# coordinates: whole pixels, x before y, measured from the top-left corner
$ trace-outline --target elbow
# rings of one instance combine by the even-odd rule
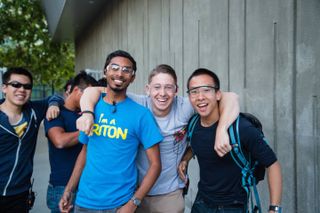
[[[65,146],[63,143],[59,142],[53,142],[54,146],[58,149],[62,149],[66,147]]]

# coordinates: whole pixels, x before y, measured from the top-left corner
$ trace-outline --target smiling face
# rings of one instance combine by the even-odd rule
[[[24,75],[16,74],[11,74],[10,79],[3,86],[3,93],[5,94],[6,102],[7,102],[12,105],[16,106],[21,107],[30,99],[31,95],[31,89],[25,89],[24,85],[19,88],[15,88],[14,86],[10,85],[10,83],[14,83],[27,84],[31,84],[31,81],[28,76]]]
[[[152,108],[153,112],[156,116],[161,117],[165,116],[170,112],[173,101],[177,93],[177,89],[175,80],[174,79],[170,74],[164,73],[157,73],[157,74],[153,76],[150,82],[146,87],[147,91],[147,94],[150,95],[151,100],[152,104]]]
[[[219,115],[218,102],[221,98],[221,94],[220,90],[215,90],[214,87],[216,87],[214,80],[210,76],[205,74],[200,74],[202,75],[198,75],[191,78],[189,84],[189,99],[193,107],[200,115],[202,120],[207,122],[210,123],[215,120]]]
[[[133,82],[135,78],[134,71],[130,72],[126,71],[129,70],[127,69],[132,70],[133,63],[128,59],[124,57],[117,56],[117,57],[112,58],[109,64],[105,70],[105,76],[107,81],[108,87],[112,91],[116,93],[125,93],[127,88],[129,84]],[[115,67],[119,67],[116,70]]]

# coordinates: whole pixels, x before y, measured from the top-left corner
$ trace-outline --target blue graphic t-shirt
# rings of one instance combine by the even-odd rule
[[[121,102],[117,103],[116,106],[106,103],[101,96],[95,108],[95,123],[93,127],[93,135],[89,137],[80,132],[79,141],[87,146],[86,164],[80,180],[76,203],[79,206],[92,209],[110,209],[118,207],[126,203],[133,195],[136,187],[137,179],[137,169],[135,161],[140,142],[146,150],[147,149],[158,143],[163,139],[156,123],[150,111],[146,108],[136,103],[129,98],[127,98]]]

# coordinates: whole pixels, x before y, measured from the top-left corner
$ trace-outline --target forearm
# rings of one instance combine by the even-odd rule
[[[186,161],[188,163],[191,159],[193,156],[193,155],[191,147],[187,147],[187,148],[181,160],[182,161]]]
[[[281,204],[282,188],[282,178],[281,169],[280,165],[278,161],[277,161],[274,163],[267,169],[268,173],[268,180],[270,199],[270,204],[273,205],[279,205]]]
[[[136,191],[134,196],[140,199],[143,199],[145,196],[150,190],[156,181],[160,174],[161,170],[161,165],[160,156],[159,147],[160,146],[156,145],[153,147],[149,149],[154,149],[152,150],[146,150],[149,161],[149,168],[140,185]],[[150,155],[153,155],[151,158]]]
[[[86,158],[86,145],[83,145],[81,152],[79,154],[75,165],[71,176],[66,187],[65,186],[65,191],[74,192],[75,192],[78,186],[79,181],[84,167],[85,166]]]
[[[238,96],[237,94],[230,92],[223,92],[222,95],[222,97],[219,103],[219,112],[220,116],[218,125],[217,129],[220,129],[227,130],[230,125],[235,121],[239,114],[240,110]]]
[[[48,135],[50,139],[55,146],[56,148],[60,149],[74,146],[74,145],[78,144],[78,141],[79,131],[71,132],[65,132],[64,129],[63,129],[59,127],[53,127],[48,131]]]
[[[89,87],[85,89],[82,96],[81,97],[80,102],[80,106],[82,111],[88,110],[90,111],[94,111],[94,107],[97,102],[99,99],[101,92],[105,91],[104,90],[104,87]]]

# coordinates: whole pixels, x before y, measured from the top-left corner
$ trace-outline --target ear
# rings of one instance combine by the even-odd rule
[[[7,85],[3,84],[2,87],[2,91],[5,95],[6,93],[6,91]]]
[[[130,82],[131,83],[135,80],[135,76],[137,75],[133,74],[135,75],[132,75]]]
[[[150,86],[148,83],[145,87],[145,91],[148,97],[149,95],[150,97]]]
[[[217,101],[220,101],[222,97],[222,93],[221,90],[217,90],[216,93],[216,97]]]

